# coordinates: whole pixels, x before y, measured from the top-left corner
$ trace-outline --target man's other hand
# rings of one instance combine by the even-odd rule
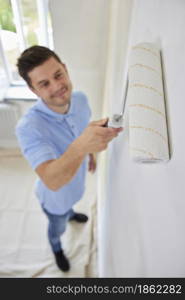
[[[92,173],[94,173],[96,169],[96,159],[94,154],[92,153],[90,153],[89,156],[88,171]]]

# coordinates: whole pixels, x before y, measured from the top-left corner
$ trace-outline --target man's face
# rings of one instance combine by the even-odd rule
[[[54,57],[50,57],[49,59],[42,64],[36,67],[28,73],[28,75],[31,81],[31,89],[38,97],[42,98],[47,105],[52,109],[57,112],[64,112],[66,108],[70,102],[72,89],[72,84],[68,75],[67,69],[66,69],[65,65],[57,61]]]

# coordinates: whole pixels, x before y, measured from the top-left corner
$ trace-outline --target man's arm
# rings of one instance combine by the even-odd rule
[[[55,191],[69,182],[73,178],[85,157],[89,153],[102,151],[106,149],[108,144],[113,138],[117,136],[121,129],[109,128],[102,127],[106,120],[99,120],[101,121],[92,122],[76,140],[68,147],[67,151],[63,154],[57,159],[48,161],[43,163],[36,168],[36,172],[42,180],[51,190]]]
[[[76,141],[71,144],[66,152],[57,159],[53,160],[50,160],[43,163],[36,168],[36,171],[39,176],[49,189],[55,191],[61,187],[69,182],[75,174],[80,166],[86,155],[84,151],[81,151],[81,147]]]

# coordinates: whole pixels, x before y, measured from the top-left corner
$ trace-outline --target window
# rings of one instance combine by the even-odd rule
[[[48,8],[48,0],[0,0],[0,88],[9,86],[25,84],[22,79],[18,76],[16,65],[17,59],[21,52],[28,47],[37,44],[46,46],[53,49],[52,30],[51,21]],[[2,96],[0,94],[0,99]]]

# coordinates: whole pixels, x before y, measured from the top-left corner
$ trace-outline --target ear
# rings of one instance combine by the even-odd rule
[[[38,96],[36,91],[34,87],[32,85],[31,79],[29,75],[29,74],[28,72],[28,77],[27,84],[28,88],[35,94]]]
[[[31,86],[30,85],[28,86],[30,90],[34,93],[35,93],[35,89]]]
[[[39,96],[36,91],[32,86],[28,85],[29,89],[35,94],[39,97]]]

